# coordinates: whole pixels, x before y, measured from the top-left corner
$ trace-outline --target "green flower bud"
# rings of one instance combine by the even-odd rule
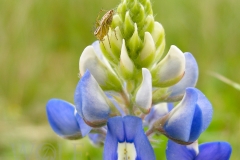
[[[108,34],[110,42],[110,46],[108,40],[104,40],[101,44],[100,43],[101,49],[104,55],[109,61],[112,65],[117,65],[119,63],[122,43],[122,37],[121,33],[118,26],[117,26],[113,32],[111,28],[110,31]]]
[[[139,54],[135,62],[136,62],[138,66],[143,67],[149,67],[152,63],[155,57],[155,44],[151,35],[149,32],[145,32],[143,47],[139,53]]]
[[[158,22],[154,22],[153,32],[152,30],[151,34],[155,43],[156,49],[156,53],[155,62],[158,62],[162,56],[163,53],[165,48],[165,38],[164,29],[160,23]]]
[[[121,74],[125,79],[129,79],[132,78],[133,74],[135,68],[133,63],[131,59],[129,58],[125,43],[125,40],[123,39],[122,47],[121,51],[120,64],[120,68]]]
[[[154,62],[158,62],[162,55],[165,47],[164,30],[161,24],[154,21],[154,17],[150,0],[122,0],[121,4],[118,7],[113,18],[111,26],[110,34],[108,34],[110,38],[110,42],[111,46],[110,47],[107,41],[103,42],[106,47],[100,46],[104,54],[110,62],[110,64],[113,64],[114,66],[118,66],[121,51],[118,50],[122,48],[122,38],[124,39],[127,52],[129,57],[134,64],[134,65],[140,72],[142,67],[150,68],[154,63]],[[114,36],[117,32],[117,38],[121,40],[121,41],[117,40]]]
[[[138,34],[138,30],[136,22],[134,25],[134,32],[132,36],[129,40],[128,42],[128,46],[131,46],[131,48],[129,48],[130,52],[132,53],[132,57],[137,57],[137,54],[139,50],[139,46],[143,46],[143,43]]]

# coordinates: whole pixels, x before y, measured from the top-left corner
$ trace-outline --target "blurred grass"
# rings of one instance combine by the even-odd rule
[[[47,122],[45,112],[45,105],[48,99],[55,97],[64,99],[73,102],[73,95],[78,79],[78,63],[79,57],[84,48],[95,40],[92,29],[100,9],[108,9],[115,8],[119,2],[115,0],[111,1],[63,0],[48,1],[44,0],[0,0],[0,7],[0,130],[0,159],[40,159],[43,155],[39,152],[45,149],[48,144],[57,151],[56,159],[101,159],[102,149],[91,146],[86,139],[78,141],[66,141],[59,138],[53,133]],[[206,72],[211,71],[219,73],[236,82],[240,83],[240,76],[239,72],[240,66],[240,44],[240,18],[239,14],[240,2],[233,0],[215,0],[209,1],[205,0],[199,1],[183,0],[154,1],[153,6],[156,20],[162,23],[166,31],[167,49],[173,44],[177,45],[182,51],[190,51],[195,57],[199,65],[200,75],[197,87],[203,91],[214,106],[214,116],[210,127],[200,136],[200,142],[215,141],[228,141],[233,147],[232,160],[240,159],[239,153],[240,149],[239,141],[240,129],[240,116],[239,112],[240,92],[211,76]],[[162,141],[155,150],[158,159],[164,159],[164,154],[166,139],[162,137]],[[54,152],[49,151],[49,155]]]

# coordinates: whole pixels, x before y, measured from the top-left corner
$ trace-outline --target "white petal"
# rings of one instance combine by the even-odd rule
[[[97,82],[101,85],[105,84],[106,76],[106,72],[103,67],[103,65],[96,54],[94,49],[93,46],[87,46],[84,50],[81,56],[80,55],[79,65],[80,75],[82,76],[87,71],[85,70],[89,70],[94,77],[96,78]]]
[[[144,46],[142,50],[140,51],[139,56],[141,57],[139,57],[141,61],[142,61],[149,57],[150,56],[154,55],[155,53],[155,43],[152,36],[149,32],[145,32],[144,39],[144,44],[143,44]]]
[[[197,156],[199,153],[198,141],[197,140],[191,144],[186,146],[189,150],[194,150]]]
[[[163,26],[158,22],[154,22],[154,28],[151,34],[155,43],[156,49],[156,55],[155,62],[158,62],[163,54],[165,47],[165,34]]]
[[[120,60],[121,70],[124,75],[127,76],[127,75],[124,74],[128,74],[132,75],[134,69],[134,65],[130,58],[129,58],[125,43],[125,40],[123,39],[122,47],[121,52]]]
[[[184,54],[185,58],[185,72],[183,78],[176,84],[172,86],[168,89],[168,93],[170,93],[169,97],[167,98],[169,102],[170,101],[177,101],[181,99],[182,99],[183,96],[187,87],[195,87],[196,84],[198,79],[198,67],[197,63],[195,59],[191,53],[186,53]]]
[[[165,59],[161,60],[159,64],[152,70],[152,74],[155,75],[154,80],[154,82],[153,80],[155,86],[164,87],[170,86],[176,83],[181,79],[184,74],[185,68],[185,58],[183,52],[179,49],[176,46],[172,45],[168,53],[164,58]]]
[[[118,143],[117,153],[118,155],[118,160],[135,160],[137,156],[136,149],[134,143],[130,143],[125,142],[121,143]]]
[[[143,67],[142,72],[143,80],[139,89],[137,92],[136,97],[136,104],[144,113],[148,113],[150,108],[151,108],[152,100],[152,81],[151,74],[148,69],[144,68]]]

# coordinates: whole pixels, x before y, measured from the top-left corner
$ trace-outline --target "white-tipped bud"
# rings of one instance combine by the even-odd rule
[[[97,81],[100,85],[104,85],[107,78],[106,72],[104,68],[105,68],[104,64],[99,59],[94,50],[93,46],[87,46],[84,50],[81,56],[80,55],[79,65],[80,75],[83,76],[87,69],[88,70],[89,70],[94,77],[95,77]]]
[[[155,43],[150,33],[149,32],[145,32],[143,47],[139,54],[138,58],[137,59],[137,63],[142,67],[147,67],[152,64],[153,61],[155,57],[155,52],[156,48],[155,47]]]
[[[183,77],[185,69],[185,58],[183,52],[179,49],[176,46],[172,45],[167,55],[153,68],[151,72],[153,77],[153,85],[159,87],[167,87],[175,84]]]
[[[143,113],[147,113],[149,112],[152,105],[152,79],[151,74],[149,70],[145,68],[142,68],[142,75],[143,79],[139,89],[138,90],[136,95],[135,102],[136,106],[140,108],[140,109]]]
[[[88,69],[90,72],[95,78],[101,87],[105,90],[111,90],[120,91],[121,89],[121,83],[120,81],[112,69],[109,64],[105,63],[104,64],[104,60],[99,58],[96,53],[93,47],[94,46],[89,46],[85,48],[81,56],[80,55],[79,65],[80,75],[83,76],[83,75]]]
[[[120,68],[122,76],[126,79],[128,79],[132,77],[134,69],[134,65],[132,61],[129,57],[127,49],[125,44],[125,40],[123,39],[121,52],[120,61]]]
[[[130,39],[129,38],[128,44],[130,47],[129,49],[131,52],[132,57],[137,57],[137,55],[139,48],[140,47],[144,44],[143,43],[139,36],[138,32],[138,28],[136,22],[134,25],[134,32]]]
[[[158,22],[154,22],[154,28],[152,32],[151,33],[152,36],[155,43],[156,49],[156,53],[155,62],[158,62],[160,59],[164,51],[165,45],[165,34],[163,26]]]
[[[88,125],[92,127],[100,127],[106,124],[107,120],[112,116],[120,115],[119,114],[119,113],[114,105],[107,97],[104,92],[99,85],[94,76],[92,76],[88,69],[78,83],[75,94],[74,98],[76,106],[77,111]]]

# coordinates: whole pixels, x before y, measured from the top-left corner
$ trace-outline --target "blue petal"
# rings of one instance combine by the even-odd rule
[[[168,103],[168,111],[170,112],[174,107],[173,103]]]
[[[195,110],[192,127],[191,126],[191,131],[189,141],[194,141],[199,137],[202,132],[206,130],[206,129],[209,125],[212,119],[213,109],[211,104],[202,92],[197,89],[195,89],[198,95],[197,106],[196,104]]]
[[[173,106],[173,104],[171,103],[160,103],[155,105],[151,108],[151,109],[149,113],[145,118],[146,119],[144,119],[147,124],[145,124],[151,126],[154,122],[162,117],[172,110]]]
[[[211,103],[209,101],[202,92],[196,89],[196,90],[198,94],[198,99],[197,103],[201,110],[202,114],[202,123],[203,125],[201,131],[202,132],[208,127],[212,119],[213,109]]]
[[[194,159],[196,156],[196,152],[192,149],[188,149],[185,145],[181,145],[174,142],[170,140],[168,140],[167,148],[166,150],[166,154],[167,160],[194,160]]]
[[[192,122],[190,136],[188,141],[191,142],[195,141],[196,140],[197,140],[201,133],[202,127],[202,112],[199,106],[197,105],[196,104],[195,109],[194,116]]]
[[[101,134],[95,133],[89,133],[88,136],[92,144],[96,146],[102,146],[104,144],[105,136]]]
[[[155,157],[154,152],[150,143],[147,137],[144,132],[143,128],[142,127],[142,121],[140,118],[133,116],[127,116],[123,117],[114,117],[109,119],[108,122],[107,127],[108,125],[108,130],[105,142],[104,149],[104,160],[113,160],[118,159],[118,155],[117,151],[118,147],[118,143],[122,143],[125,142],[130,143],[134,143],[137,155],[136,159],[139,160],[155,160]]]
[[[182,101],[169,113],[169,117],[166,122],[164,126],[164,129],[168,136],[174,139],[177,139],[186,142],[190,141],[189,140],[192,125],[192,121],[194,117],[195,107],[197,100],[198,95],[194,88],[187,88],[186,91],[186,93]]]
[[[76,106],[77,111],[88,125],[94,127],[99,127],[105,125],[110,115],[110,107],[109,107],[107,102],[107,98],[102,90],[94,78],[90,73],[88,70],[87,70],[79,82],[76,89],[74,98]]]
[[[198,67],[197,63],[195,59],[192,55],[191,53],[186,53],[184,54],[185,58],[185,73],[183,77],[178,83],[173,86],[169,88],[169,92],[171,93],[169,97],[168,96],[168,101],[175,101],[180,100],[183,96],[187,87],[193,87],[196,85],[198,78]]]
[[[211,104],[208,100],[198,89],[194,88],[186,88],[186,93],[183,99],[178,106],[173,109],[170,113],[166,122],[164,126],[164,128],[167,134],[166,135],[173,139],[179,140],[185,142],[192,142],[198,139],[198,138],[203,131],[209,126],[212,116],[212,108]]]
[[[75,109],[75,116],[79,125],[79,127],[81,131],[82,136],[84,137],[91,131],[92,127],[88,126],[80,116],[78,113],[77,114]]]
[[[58,99],[53,99],[49,100],[46,106],[47,115],[50,125],[54,131],[55,133],[64,138],[69,139],[78,139],[82,137],[82,135],[80,131],[80,128],[76,118],[74,114],[75,109],[73,105],[65,101]]]
[[[82,88],[81,84],[81,80],[80,80],[77,85],[74,96],[74,101],[76,109],[78,113],[81,117],[83,117],[82,110],[82,91],[81,93]]]
[[[126,138],[127,140],[131,140],[133,139],[134,144],[136,148],[137,155],[136,160],[154,160],[156,159],[155,156],[153,149],[142,127],[142,120],[139,118],[131,116],[128,116],[124,117],[124,118],[126,134]],[[136,123],[133,123],[134,122]]]
[[[125,140],[125,135],[123,123],[123,118],[118,116],[119,117],[114,117],[109,119],[107,125],[108,129],[105,141],[104,148],[104,160],[113,160],[118,159],[117,151],[118,143],[119,142],[124,142]]]
[[[229,143],[225,142],[208,142],[210,143],[205,143],[200,145],[199,148],[200,153],[197,156],[195,160],[204,160],[202,159],[211,160],[229,160],[231,155],[232,149]]]
[[[133,116],[125,116],[124,118],[123,116],[123,120],[125,135],[125,141],[129,143],[133,143],[138,132],[144,132],[142,126],[142,122],[140,118]]]

